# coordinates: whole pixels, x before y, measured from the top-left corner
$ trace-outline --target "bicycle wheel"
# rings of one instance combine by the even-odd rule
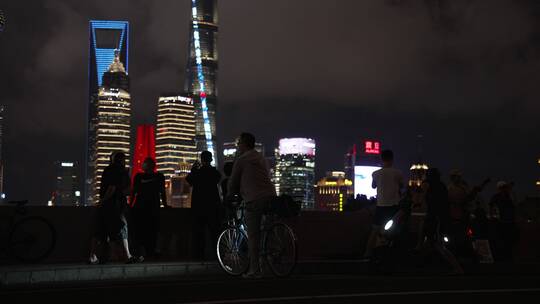
[[[265,234],[263,243],[266,259],[273,273],[279,277],[285,277],[291,274],[297,262],[297,253],[296,238],[294,233],[290,227],[283,223],[274,223]]]
[[[56,232],[51,223],[44,218],[37,216],[33,216],[24,218],[16,223],[11,230],[9,237],[9,247],[11,255],[20,261],[32,263],[37,262],[47,257],[53,251],[56,241]]]
[[[221,268],[230,275],[237,276],[246,272],[249,266],[248,241],[246,234],[241,229],[233,227],[230,227],[223,231],[218,238],[217,247],[217,255]]]

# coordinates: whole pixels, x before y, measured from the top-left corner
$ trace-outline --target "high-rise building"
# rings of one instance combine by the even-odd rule
[[[122,123],[108,123],[104,126],[104,122],[98,122],[98,101],[100,93],[102,96],[107,93],[99,91],[103,85],[104,75],[117,56],[116,60],[123,64],[124,73],[128,75],[129,29],[129,23],[126,21],[108,21],[92,20],[89,23],[89,98],[88,110],[87,145],[86,153],[84,201],[88,204],[93,204],[95,197],[96,180],[100,177],[95,176],[97,168],[96,166],[98,161],[97,146],[98,139],[97,134],[98,128],[106,126],[112,128],[119,127],[123,130],[127,127]],[[119,96],[118,92],[110,91],[109,94],[115,94]],[[122,93],[122,99],[126,95]],[[106,157],[101,154],[101,158]],[[130,90],[123,90],[127,92]]]
[[[139,125],[137,128],[136,138],[135,149],[133,156],[132,169],[132,182],[136,174],[143,172],[142,165],[146,158],[150,157],[155,161],[156,157],[155,144],[155,134],[153,125]]]
[[[237,151],[236,143],[234,142],[227,142],[223,144],[223,154],[224,160],[223,158],[224,163],[234,161]],[[262,154],[264,156],[265,154],[264,147],[262,143],[255,143],[255,150]]]
[[[78,167],[76,163],[72,162],[59,161],[55,163],[55,172],[56,180],[55,180],[53,196],[51,200],[53,206],[79,206],[81,203],[81,195],[79,187],[79,182],[77,173],[78,171]]]
[[[199,152],[206,150],[210,151],[213,155],[217,155],[216,132],[216,114],[217,92],[218,48],[217,50],[218,29],[217,0],[191,0],[191,17],[189,53],[185,83],[185,91],[189,93],[194,99],[196,118],[196,145]],[[217,162],[217,157],[214,157],[214,161]]]
[[[131,140],[131,97],[129,91],[129,78],[121,62],[118,53],[107,72],[103,73],[103,79],[102,86],[99,88],[96,111],[95,140],[92,151],[92,156],[94,171],[94,178],[91,182],[92,186],[92,201],[96,203],[99,199],[99,192],[101,181],[101,177],[104,170],[110,163],[110,157],[115,152],[123,152],[129,160]]]
[[[190,167],[197,158],[197,151],[195,141],[195,111],[193,99],[181,94],[166,94],[159,97],[158,106],[156,146],[156,155],[158,171],[164,174],[167,180],[176,175],[176,171],[181,169],[181,163],[187,163]]]
[[[382,147],[380,142],[371,139],[367,139],[362,142],[361,148],[356,151],[354,170],[354,192],[355,196],[359,195],[363,196],[364,194],[367,198],[376,197],[376,190],[372,188],[372,173],[381,168],[381,162],[380,155]]]
[[[315,168],[315,140],[306,138],[285,138],[279,140],[279,147],[276,151],[276,165],[274,174],[274,181],[277,194],[280,195],[285,194],[291,196],[294,200],[302,202],[302,209],[314,209],[314,190]]]
[[[317,184],[315,190],[315,209],[319,211],[343,211],[343,207],[349,196],[354,194],[353,184],[352,180],[345,178],[345,172],[337,171],[327,172],[326,177],[320,180]]]
[[[354,168],[356,164],[356,159],[357,155],[356,144],[354,144],[345,155],[344,160],[344,166],[345,178],[352,180],[354,179]]]

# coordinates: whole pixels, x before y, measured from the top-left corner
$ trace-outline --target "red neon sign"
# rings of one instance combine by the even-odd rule
[[[380,142],[372,141],[365,141],[365,153],[368,154],[380,154]]]

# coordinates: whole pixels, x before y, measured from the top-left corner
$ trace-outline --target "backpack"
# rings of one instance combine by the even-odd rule
[[[301,202],[297,201],[294,201],[292,197],[288,195],[282,195],[275,197],[271,203],[270,207],[270,211],[276,215],[281,218],[286,218],[295,217],[299,215],[301,207]]]

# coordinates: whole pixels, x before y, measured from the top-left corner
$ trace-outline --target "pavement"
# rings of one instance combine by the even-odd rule
[[[295,273],[290,278],[280,279],[270,276],[255,280],[250,280],[218,274],[210,274],[163,278],[151,280],[143,279],[85,282],[27,286],[23,288],[9,288],[0,290],[0,302],[14,301],[21,303],[60,303],[64,302],[89,303],[107,303],[114,302],[135,303],[181,303],[204,304],[261,303],[358,303],[375,300],[379,303],[394,303],[398,302],[429,303],[444,301],[483,301],[529,301],[540,298],[539,274],[470,274],[463,276],[450,276],[442,274],[420,274],[380,275],[358,274],[305,274]]]
[[[203,277],[227,278],[228,277],[219,266],[217,262],[197,262],[182,261],[178,262],[146,262],[135,264],[112,263],[101,265],[75,264],[23,265],[0,266],[0,289],[18,289],[39,288],[43,286],[58,286],[65,285],[90,284],[94,282],[107,282],[111,284],[124,283],[130,281],[172,279],[197,279]],[[414,265],[397,265],[391,269],[381,269],[370,263],[357,260],[305,260],[299,262],[294,271],[294,275],[385,275],[404,276],[408,275],[421,276],[448,274],[448,269],[443,265],[429,265],[425,267],[418,267]],[[466,275],[533,275],[540,274],[540,264],[510,264],[497,263],[493,264],[477,264],[465,265]]]

